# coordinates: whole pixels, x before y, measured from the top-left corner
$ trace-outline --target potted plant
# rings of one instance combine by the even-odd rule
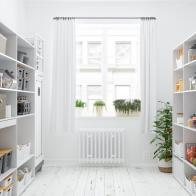
[[[76,100],[75,104],[76,110],[76,115],[77,117],[82,116],[82,114],[83,110],[86,105],[85,102],[84,102],[81,100]]]
[[[95,101],[95,103],[93,105],[96,111],[96,115],[98,116],[102,116],[103,114],[103,109],[106,108],[105,102],[101,100],[99,100]]]
[[[114,105],[117,116],[129,116],[138,115],[139,111],[140,113],[141,107],[141,101],[138,99],[134,99],[132,102],[131,100],[119,99],[120,100],[116,100],[113,102],[113,106]]]
[[[156,146],[156,150],[154,152],[154,159],[157,158],[158,160],[158,165],[159,169],[161,172],[170,173],[172,172],[172,107],[169,102],[165,103],[160,102],[163,104],[164,104],[162,108],[157,111],[156,118],[156,119],[154,122],[155,131],[155,135],[153,139],[151,141],[151,145],[153,142]]]

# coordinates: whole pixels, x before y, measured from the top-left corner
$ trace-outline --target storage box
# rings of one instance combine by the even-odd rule
[[[11,185],[13,181],[13,174],[10,175],[2,181],[0,183],[0,187],[7,187]]]
[[[0,35],[0,53],[6,54],[6,50],[7,38],[5,37],[1,34]]]
[[[23,175],[23,178],[19,179],[21,180],[17,180],[17,191],[19,195],[24,189],[25,183],[24,185],[24,180],[25,180]]]
[[[31,181],[32,177],[32,170],[28,171],[30,172],[25,173],[24,182],[25,186],[26,185]]]
[[[6,95],[4,94],[0,94],[0,119],[2,119],[6,117]]]
[[[4,154],[4,156],[2,168],[2,173],[6,172],[7,171],[11,168],[12,156],[12,149],[6,148],[8,149],[0,149],[0,154]]]
[[[13,184],[4,189],[4,195],[2,196],[12,196],[13,186]]]

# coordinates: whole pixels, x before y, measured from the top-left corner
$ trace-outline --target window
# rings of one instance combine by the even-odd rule
[[[112,23],[108,22],[100,23],[77,23],[76,26],[77,56],[77,88],[76,97],[81,99],[86,103],[87,107],[83,115],[90,116],[95,115],[93,109],[93,105],[96,100],[104,100],[107,109],[104,113],[105,116],[114,116],[115,112],[113,104],[113,101],[117,99],[140,99],[140,22],[136,20],[132,22],[122,23]]]

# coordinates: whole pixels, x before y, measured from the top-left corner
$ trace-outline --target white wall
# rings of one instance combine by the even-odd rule
[[[168,101],[172,101],[172,49],[176,44],[184,39],[189,35],[196,31],[196,25],[194,25],[194,20],[196,16],[195,8],[196,4],[188,4],[146,3],[47,3],[27,3],[25,7],[26,15],[26,21],[25,26],[29,33],[39,33],[45,40],[45,79],[44,83],[45,87],[44,94],[44,111],[45,115],[44,122],[44,134],[45,158],[48,160],[59,160],[72,163],[76,161],[78,150],[77,145],[78,143],[76,134],[72,133],[68,133],[57,135],[53,133],[49,126],[49,99],[50,95],[49,93],[51,69],[52,62],[51,59],[51,45],[52,23],[52,18],[55,16],[119,16],[127,17],[154,16],[158,18],[158,46],[157,81],[158,85],[157,94],[159,100]],[[151,158],[152,152],[152,148],[149,143],[152,134],[143,134],[141,127],[143,120],[139,118],[116,119],[110,118],[93,118],[89,119],[81,119],[76,123],[81,127],[123,127],[127,130],[126,141],[126,160],[128,164],[136,165],[153,163]]]
[[[23,0],[1,0],[0,3],[0,21],[4,23],[9,27],[15,31],[16,31],[19,33],[23,34],[24,30],[24,19]]]

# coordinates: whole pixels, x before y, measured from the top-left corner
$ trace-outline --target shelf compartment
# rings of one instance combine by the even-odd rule
[[[34,154],[32,154],[30,155],[23,160],[22,160],[19,161],[18,159],[17,164],[17,168],[21,167],[23,165],[31,159],[34,158]]]

